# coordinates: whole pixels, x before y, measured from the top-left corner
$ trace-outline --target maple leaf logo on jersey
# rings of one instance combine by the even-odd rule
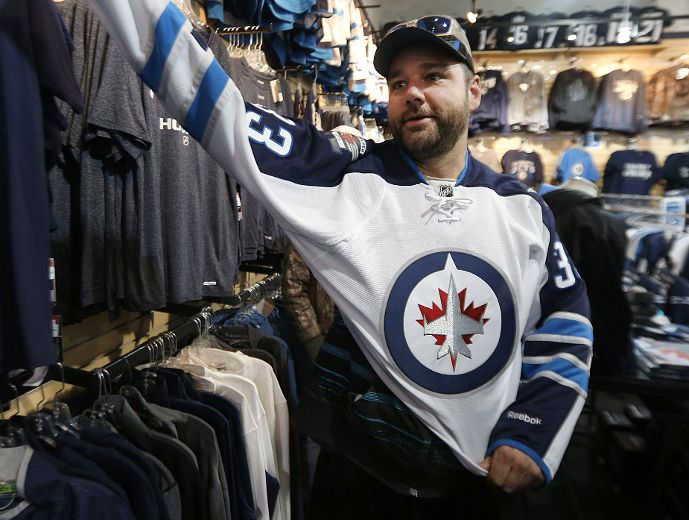
[[[468,358],[472,357],[469,347],[472,343],[472,337],[476,334],[484,334],[484,324],[488,322],[490,318],[483,318],[488,304],[483,304],[475,308],[474,301],[466,305],[467,288],[457,293],[454,277],[451,276],[448,291],[438,289],[441,306],[434,302],[431,308],[418,304],[419,309],[422,315],[422,319],[416,321],[424,328],[424,336],[434,335],[438,347],[437,360],[449,355],[453,370],[456,368],[456,363],[460,354]]]

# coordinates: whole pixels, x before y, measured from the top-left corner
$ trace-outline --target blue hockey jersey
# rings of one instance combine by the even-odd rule
[[[321,132],[301,121],[287,119],[259,106],[244,103],[238,90],[207,50],[202,49],[192,34],[192,27],[175,5],[164,0],[91,0],[104,23],[133,66],[196,140],[276,217],[318,279],[337,304],[357,342],[380,378],[434,433],[444,440],[464,465],[478,476],[487,474],[477,464],[501,444],[516,447],[531,456],[549,480],[558,467],[587,394],[592,338],[585,287],[557,236],[552,215],[539,197],[511,177],[498,175],[468,155],[465,170],[439,195],[393,141],[378,145],[352,136]]]

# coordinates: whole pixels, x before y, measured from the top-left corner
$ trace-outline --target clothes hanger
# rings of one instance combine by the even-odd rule
[[[17,389],[12,383],[5,383],[13,390],[14,398],[10,398],[9,403],[2,403],[0,400],[0,448],[9,448],[26,445],[26,441],[22,427],[17,426],[13,423],[12,419],[18,415],[20,411],[19,397]],[[16,401],[17,412],[9,417],[5,417],[5,406],[11,411],[13,399]]]
[[[80,429],[78,423],[74,420],[70,409],[68,405],[60,400],[60,396],[64,393],[65,389],[64,367],[59,362],[55,364],[60,369],[60,378],[61,388],[55,394],[52,400],[48,402],[45,408],[50,414],[56,427],[63,431],[70,433],[78,437]]]

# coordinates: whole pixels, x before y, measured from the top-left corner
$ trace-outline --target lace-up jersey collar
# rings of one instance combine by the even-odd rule
[[[449,179],[428,178],[424,176],[418,167],[407,153],[402,150],[401,153],[405,160],[423,183],[427,185],[428,189],[424,196],[432,204],[424,214],[429,220],[434,216],[438,216],[438,222],[449,223],[457,222],[461,221],[460,213],[467,210],[473,202],[473,200],[454,188],[460,185],[466,176],[469,170],[470,160],[468,149],[467,149],[464,169],[462,170],[454,183]]]

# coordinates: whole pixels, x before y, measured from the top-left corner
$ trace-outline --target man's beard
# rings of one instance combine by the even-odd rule
[[[461,107],[449,109],[436,113],[428,113],[421,111],[406,113],[397,121],[391,125],[391,132],[394,138],[415,161],[420,162],[443,156],[455,146],[460,136],[464,134],[467,128],[470,110],[468,98]],[[436,124],[419,131],[404,130],[403,125],[407,118],[422,115],[428,115]]]

